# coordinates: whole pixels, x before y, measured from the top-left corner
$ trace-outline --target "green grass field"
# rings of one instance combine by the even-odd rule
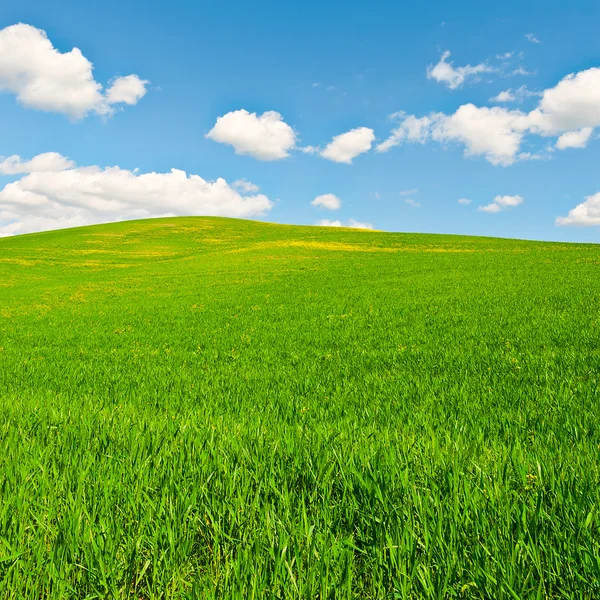
[[[176,218],[113,224],[2,239],[0,249],[0,599],[43,598],[304,598],[308,599],[383,598],[600,598],[600,246],[286,226],[215,218]]]

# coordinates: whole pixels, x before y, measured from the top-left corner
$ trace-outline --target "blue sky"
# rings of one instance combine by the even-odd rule
[[[172,214],[224,214],[284,223],[313,224],[322,221],[365,224],[389,231],[433,232],[589,242],[600,240],[600,139],[600,42],[597,34],[600,6],[597,2],[504,2],[501,7],[478,2],[431,2],[426,5],[382,2],[372,5],[355,2],[250,3],[230,2],[38,2],[23,0],[0,8],[0,157],[12,157],[0,175],[0,233],[7,234],[127,218]],[[62,56],[76,48],[93,67],[92,82],[81,80],[82,61],[66,75]],[[381,146],[395,130],[398,144],[388,148]],[[334,195],[340,202],[316,201],[322,195]],[[336,136],[353,132],[325,152]],[[30,159],[49,152],[56,154],[32,164]],[[91,84],[104,86],[91,98]],[[30,28],[7,30],[20,22]],[[171,169],[188,173],[172,176]]]

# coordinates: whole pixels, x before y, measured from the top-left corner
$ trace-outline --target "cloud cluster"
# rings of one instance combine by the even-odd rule
[[[316,223],[317,226],[332,227],[340,227],[360,229],[373,229],[373,225],[369,223],[363,222],[358,221],[353,219],[349,219],[347,223],[343,223],[339,220],[333,220],[323,219]]]
[[[450,55],[450,51],[445,51],[436,65],[430,65],[427,69],[427,77],[436,81],[444,84],[451,89],[458,89],[467,79],[476,79],[481,74],[495,71],[496,70],[485,63],[481,63],[474,66],[468,65],[461,67],[454,67],[452,62],[448,62]]]
[[[297,134],[291,126],[284,121],[282,115],[275,111],[267,111],[260,115],[240,109],[218,117],[214,126],[206,135],[207,138],[220,143],[231,145],[237,154],[245,154],[264,161],[273,161],[288,158],[292,149],[308,154],[317,154],[334,162],[350,164],[359,155],[369,151],[375,138],[373,130],[366,127],[359,127],[334,137],[324,149],[317,146],[297,146]]]
[[[103,86],[94,79],[92,63],[84,56],[78,48],[74,48],[69,52],[61,53],[54,47],[43,30],[23,23],[0,29],[0,91],[14,93],[23,106],[39,110],[62,113],[74,119],[79,119],[91,113],[107,116],[113,113],[117,104],[136,104],[139,99],[145,95],[147,82],[136,75],[114,78],[109,89],[103,92]]]
[[[523,199],[520,195],[508,196],[501,196],[499,195],[494,198],[493,202],[487,205],[478,207],[478,210],[485,212],[492,213],[497,213],[502,211],[508,208],[512,208],[517,206],[523,203]]]
[[[311,205],[317,207],[321,207],[330,210],[336,210],[341,208],[342,203],[340,199],[333,194],[330,193],[317,196],[311,201]]]
[[[455,142],[464,145],[466,156],[482,156],[492,164],[507,166],[518,160],[532,159],[536,156],[520,151],[524,136],[530,134],[546,137],[559,137],[557,144],[558,149],[585,147],[595,128],[600,124],[600,68],[592,68],[565,77],[554,87],[544,91],[536,108],[529,112],[498,107],[478,107],[473,104],[462,105],[452,114],[435,113],[419,118],[413,115],[405,116],[399,126],[394,129],[386,140],[377,146],[377,151],[384,152],[396,145],[406,142],[424,142],[430,140],[446,143]]]
[[[197,175],[188,175],[182,171],[174,169],[167,173],[140,173],[116,167],[101,168],[96,166],[74,168],[68,159],[59,160],[55,157],[56,170],[34,171],[30,165],[49,164],[37,157],[25,162],[14,156],[13,164],[28,165],[30,172],[19,180],[8,184],[0,192],[0,236],[129,219],[179,215],[245,217],[264,215],[272,206],[272,202],[263,194],[243,195],[220,178],[210,183]]]

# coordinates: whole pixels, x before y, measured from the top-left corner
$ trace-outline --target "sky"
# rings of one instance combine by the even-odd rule
[[[364,227],[390,231],[461,234],[578,242],[600,242],[600,39],[597,34],[600,3],[541,1],[399,3],[395,2],[214,2],[107,0],[101,3],[21,1],[0,4],[0,236],[137,218],[179,215],[215,215],[294,224]]]

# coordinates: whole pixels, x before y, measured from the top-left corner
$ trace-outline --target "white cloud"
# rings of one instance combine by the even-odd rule
[[[429,131],[432,121],[430,117],[417,118],[413,114],[405,117],[401,124],[391,132],[390,136],[376,147],[376,152],[385,152],[405,141],[424,144],[429,135]],[[396,115],[401,113],[395,113]]]
[[[542,96],[543,92],[535,92],[528,90],[526,85],[522,85],[514,91],[510,89],[501,92],[489,100],[492,102],[500,103],[519,102],[523,102],[527,98],[537,96]]]
[[[220,178],[210,183],[196,175],[188,175],[182,171],[174,169],[167,173],[139,173],[115,167],[101,168],[97,166],[75,168],[54,172],[33,172],[14,182],[6,185],[0,192],[0,235],[20,234],[43,230],[138,218],[180,215],[246,217],[262,215],[272,208],[272,203],[264,194],[242,195]]]
[[[359,127],[342,134],[335,136],[332,140],[321,153],[321,156],[334,162],[351,164],[353,159],[359,155],[369,151],[375,138],[373,130],[366,127]]]
[[[522,139],[527,128],[526,115],[519,111],[512,111],[499,107],[476,107],[473,103],[460,106],[455,113],[449,116],[441,113],[433,113],[428,117],[418,119],[422,126],[419,135],[420,144],[429,139],[444,143],[457,142],[464,144],[466,156],[483,156],[493,165],[509,165],[515,161]],[[402,137],[403,124],[401,124],[384,143],[378,147],[379,152],[384,151],[404,140],[412,141],[409,136]],[[414,116],[409,116],[405,120],[413,120]]]
[[[513,196],[496,196],[493,201],[493,202],[485,206],[480,206],[478,210],[490,213],[496,213],[508,208],[512,208],[517,206],[523,203],[523,198],[518,195]]]
[[[520,66],[519,66],[511,72],[512,77],[513,76],[527,76],[535,74]]]
[[[592,134],[593,130],[590,126],[579,130],[568,132],[561,135],[558,139],[555,147],[559,149],[576,148],[585,148]]]
[[[323,219],[318,221],[315,225],[319,226],[328,227],[341,227],[343,226],[341,221],[339,220],[335,220]]]
[[[321,152],[321,148],[317,146],[312,146],[308,146],[300,147],[296,147],[296,150],[306,154],[320,154]]]
[[[427,69],[427,78],[446,84],[449,89],[457,89],[468,79],[473,78],[480,74],[494,71],[495,69],[484,63],[473,66],[469,65],[455,68],[452,62],[447,62],[450,55],[450,51],[445,51],[442,55],[439,62],[435,65],[430,65]]]
[[[333,194],[325,194],[315,197],[311,202],[312,206],[325,208],[329,210],[336,210],[340,208],[342,204],[341,200]]]
[[[540,42],[540,40],[532,33],[527,33],[525,36],[526,39],[532,43],[539,44]]]
[[[517,100],[511,89],[508,90],[502,91],[498,94],[490,99],[491,102],[495,102],[502,103],[513,102]]]
[[[347,227],[349,227],[359,229],[373,229],[373,225],[369,223],[365,222],[361,222],[353,219],[349,219]]]
[[[544,135],[552,135],[566,131],[570,131],[587,127],[595,127],[600,125],[600,68],[590,68],[590,69],[566,76],[554,87],[544,91],[538,108],[530,113],[530,118],[532,129]]]
[[[514,162],[527,126],[526,115],[519,111],[512,111],[499,107],[477,107],[472,104],[467,104],[458,108],[456,112],[450,116],[438,114],[434,120],[431,133],[432,139],[442,142],[456,141],[465,145],[465,155],[470,156],[483,156],[493,165],[509,165]]]
[[[472,201],[470,199],[464,198],[460,198],[457,202],[462,205],[470,205]]]
[[[334,220],[322,219],[316,223],[317,226],[332,227],[342,227],[360,229],[373,229],[372,224],[358,221],[351,219],[344,225],[340,220]]]
[[[144,81],[133,75],[116,79],[107,94],[103,93],[102,85],[93,78],[93,65],[81,52],[78,48],[73,48],[70,52],[62,53],[55,49],[43,30],[21,23],[0,30],[0,90],[16,94],[18,100],[23,106],[44,111],[63,113],[74,119],[79,119],[92,112],[102,115],[110,115],[114,110],[114,105],[118,103],[135,104],[146,92],[145,87],[148,82]]]
[[[598,193],[585,197],[584,202],[578,205],[568,213],[567,217],[558,217],[556,220],[556,225],[563,226],[600,226],[600,191]]]
[[[415,188],[411,189],[405,190],[403,190],[397,193],[401,196],[410,196],[415,194],[418,193],[419,190]]]
[[[283,121],[281,114],[275,111],[268,111],[259,116],[242,109],[230,112],[218,118],[214,126],[206,137],[220,143],[228,144],[234,147],[236,154],[249,155],[260,160],[269,161],[284,159],[289,156],[289,152],[296,144],[296,134],[292,127]]]
[[[415,199],[410,198],[406,198],[404,201],[406,204],[414,208],[418,208],[421,206],[420,202],[413,200]]]
[[[543,91],[537,107],[528,113],[501,107],[478,107],[472,104],[466,104],[459,107],[454,114],[433,113],[419,119],[413,115],[405,116],[404,120],[377,149],[382,152],[404,141],[417,141],[421,143],[430,139],[444,143],[455,142],[464,144],[466,156],[484,156],[491,164],[507,166],[519,160],[529,160],[543,157],[540,153],[521,152],[521,144],[525,135],[535,134],[543,137],[560,136],[565,133],[578,132],[579,137],[570,134],[560,142],[560,146],[571,143],[581,143],[587,134],[587,128],[600,127],[600,67],[565,76],[555,87]],[[537,94],[522,87],[516,91],[521,98]],[[418,135],[409,135],[404,132],[414,130],[415,122],[419,123]]]
[[[146,86],[150,81],[140,79],[136,74],[123,77],[119,77],[112,81],[111,87],[107,90],[106,95],[107,102],[110,104],[122,103],[130,105],[135,105],[146,93]]]
[[[496,58],[502,60],[507,60],[513,57],[514,53],[514,52],[510,51],[512,52],[504,52],[506,53],[496,55]]]
[[[232,187],[243,192],[248,193],[259,192],[259,186],[245,179],[235,180],[231,185]]]
[[[484,206],[480,206],[477,210],[490,213],[496,213],[502,211],[501,207],[498,204],[492,203]]]
[[[68,169],[74,166],[73,162],[60,154],[55,152],[46,152],[38,155],[28,161],[22,161],[20,156],[15,155],[5,158],[0,164],[0,174],[9,175],[37,172],[56,172]]]

